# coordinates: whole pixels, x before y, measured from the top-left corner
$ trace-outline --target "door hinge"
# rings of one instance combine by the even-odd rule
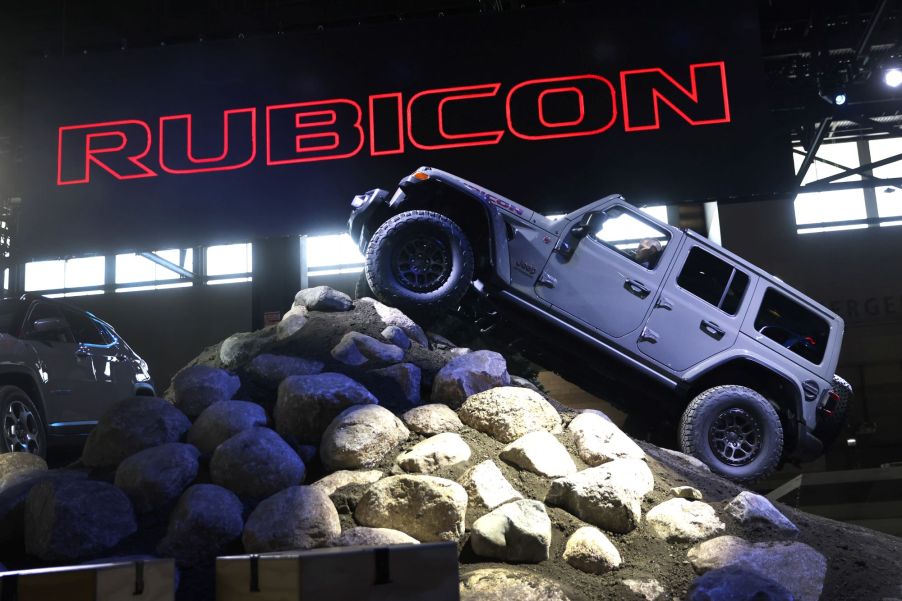
[[[541,275],[537,282],[537,286],[544,286],[549,288],[553,288],[557,283],[557,278],[551,275],[546,272]]]
[[[639,338],[639,342],[645,342],[656,343],[659,339],[659,334],[646,326],[641,332]]]
[[[673,308],[671,301],[661,296],[657,302],[656,301],[655,307],[667,310],[672,310]]]

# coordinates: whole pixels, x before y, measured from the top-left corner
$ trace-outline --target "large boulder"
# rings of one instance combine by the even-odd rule
[[[242,538],[246,553],[259,553],[297,549],[307,549],[329,545],[341,532],[339,517],[335,507],[329,497],[322,488],[311,486],[293,486],[282,491],[261,502],[248,518]]]
[[[346,294],[327,286],[318,286],[311,288],[303,289],[297,292],[294,301],[294,306],[303,306],[312,311],[325,311],[329,312],[344,311],[350,310],[353,306],[352,299]]]
[[[696,573],[703,574],[711,570],[732,566],[753,572],[777,582],[791,592],[797,601],[815,601],[820,598],[826,574],[827,564],[826,558],[813,548],[803,543],[782,541],[756,543],[752,544],[739,537],[727,535],[706,541],[691,548],[688,553],[688,558]]]
[[[567,450],[555,436],[546,431],[536,431],[525,435],[506,446],[499,455],[502,460],[517,467],[547,478],[555,478],[569,475],[574,473],[578,470]]]
[[[286,439],[301,444],[318,445],[324,431],[339,414],[349,407],[357,405],[378,405],[377,399],[362,385],[345,375],[336,373],[323,373],[309,376],[293,376],[285,379],[278,388],[278,394],[274,414],[275,429]]]
[[[505,503],[524,498],[521,494],[509,483],[493,460],[486,460],[470,469],[461,477],[461,482],[468,494],[470,502],[477,506],[484,507],[491,510]]]
[[[276,389],[283,380],[292,376],[314,375],[322,372],[324,368],[323,362],[288,355],[268,354],[262,354],[253,358],[247,368],[251,376],[256,380],[269,388]]]
[[[725,525],[718,517],[713,507],[701,501],[692,501],[680,498],[674,498],[666,501],[652,508],[647,514],[645,519],[649,530],[657,537],[668,542],[695,542],[707,539],[725,530]]]
[[[568,431],[572,432],[578,455],[588,465],[594,467],[614,459],[630,458],[635,459],[643,459],[646,455],[637,444],[608,419],[597,414],[584,412],[574,418],[567,427]]]
[[[198,448],[203,455],[211,455],[219,445],[242,431],[259,426],[266,426],[267,418],[265,410],[258,404],[245,401],[229,401],[217,401],[203,411],[195,421],[187,435],[187,442]]]
[[[320,451],[320,456],[324,464],[331,469],[349,469],[370,468],[379,463],[389,451],[409,437],[409,431],[400,419],[383,407],[376,405],[361,405],[350,407],[337,416],[323,433]]]
[[[26,478],[47,470],[47,464],[44,459],[32,453],[10,452],[0,454],[0,491],[5,490],[9,486]]]
[[[282,318],[276,326],[276,335],[277,341],[282,342],[288,341],[297,335],[303,329],[307,322],[308,316],[308,311],[306,307],[302,305],[300,306],[293,306]]]
[[[563,555],[563,559],[572,566],[584,572],[592,574],[603,574],[619,568],[623,562],[618,550],[605,534],[594,527],[586,526],[578,529],[567,541]]]
[[[570,599],[557,583],[533,572],[509,568],[484,568],[472,571],[462,575],[460,585],[460,601],[566,601]]]
[[[132,506],[126,494],[111,484],[95,481],[75,479],[57,480],[48,479],[34,486],[29,492],[25,506],[25,536],[26,552],[45,561],[62,562],[76,562],[108,553],[124,539],[136,531],[137,526]]]
[[[709,571],[695,580],[688,591],[687,601],[795,601],[795,597],[784,587],[778,583],[757,573],[734,566]]]
[[[267,351],[276,342],[276,328],[270,327],[252,332],[237,333],[224,340],[220,347],[220,360],[226,369],[231,369],[247,363],[255,357]]]
[[[339,342],[330,352],[331,356],[337,361],[346,365],[357,367],[386,365],[401,362],[404,358],[404,350],[392,344],[382,342],[370,336],[354,331],[345,334]]]
[[[372,485],[357,504],[355,515],[356,522],[364,526],[388,528],[399,530],[423,542],[438,541],[458,541],[463,534],[468,497],[463,487],[455,482],[438,477],[423,475],[400,475],[385,478]]]
[[[209,406],[215,402],[232,399],[240,387],[240,382],[239,378],[222,369],[215,368],[207,365],[194,365],[183,369],[173,378],[171,390],[173,404],[186,415],[192,419],[198,416]]]
[[[453,408],[458,408],[472,395],[497,387],[510,385],[510,379],[505,359],[498,353],[491,351],[477,351],[457,357],[444,366],[434,377],[431,397],[432,401],[445,403]]]
[[[562,432],[561,416],[545,398],[530,389],[506,386],[480,392],[467,398],[459,412],[459,417],[464,424],[489,435],[502,443],[509,443],[531,432],[542,431],[557,433]]]
[[[741,491],[726,507],[726,512],[746,527],[761,527],[774,530],[784,534],[793,535],[799,532],[798,527],[782,514],[767,498],[749,491]]]
[[[544,506],[541,502],[528,499],[508,503],[499,507],[478,519],[473,523],[470,540],[474,552],[479,556],[497,559],[508,562],[540,562],[548,559],[551,540],[551,523]]]
[[[365,373],[362,378],[370,391],[379,398],[382,405],[398,410],[402,410],[419,405],[422,374],[420,369],[417,365],[410,363],[400,363],[383,368],[371,370]]]
[[[242,497],[257,499],[268,497],[288,487],[299,485],[304,480],[306,469],[304,463],[293,449],[275,432],[268,428],[256,427],[242,431],[217,447],[210,462],[210,471],[213,482],[230,490]]]
[[[384,340],[406,351],[411,347],[411,341],[409,337],[402,328],[395,326],[387,326],[380,334]]]
[[[412,473],[431,474],[443,468],[459,465],[469,461],[471,454],[471,450],[468,444],[456,433],[442,433],[429,438],[418,443],[408,451],[398,456],[397,463],[405,472]]]
[[[460,420],[456,412],[443,404],[435,403],[420,406],[409,410],[401,416],[403,420],[412,431],[429,436],[446,432],[456,432],[463,428],[463,424]]]
[[[389,327],[394,326],[402,329],[409,339],[427,348],[429,347],[429,341],[423,329],[401,311],[395,308],[387,306],[380,302],[368,298],[365,302],[371,302],[382,323]]]
[[[384,474],[378,470],[339,470],[322,478],[311,485],[320,488],[330,496],[340,489],[349,486],[367,486],[381,479]]]
[[[23,543],[24,537],[25,505],[28,495],[32,488],[45,481],[53,481],[86,479],[88,472],[64,469],[57,470],[35,471],[23,473],[9,481],[0,491],[0,548],[17,547]]]
[[[176,501],[197,475],[199,467],[198,459],[200,454],[197,448],[189,444],[177,443],[167,443],[157,447],[143,450],[127,458],[118,466],[115,476],[115,484],[129,496],[137,513],[144,513],[166,508]]]
[[[386,528],[378,528],[356,527],[345,531],[336,539],[332,542],[332,546],[340,547],[347,546],[384,546],[404,544],[419,544],[419,541],[400,531]]]
[[[219,555],[240,538],[244,524],[242,516],[242,504],[235,494],[221,487],[211,484],[195,484],[186,490],[179,500],[170,518],[166,534],[157,547],[158,553],[163,556],[175,558],[179,565],[188,566],[212,562]]]
[[[570,476],[554,480],[546,497],[546,504],[561,507],[586,522],[612,532],[627,533],[636,528],[641,521],[641,499],[654,488],[654,480],[650,470],[643,461],[630,459],[617,459],[597,467],[586,469]]]
[[[116,467],[121,461],[139,451],[166,443],[181,441],[191,426],[190,420],[170,403],[162,399],[145,396],[139,396],[121,401],[113,405],[101,418],[87,439],[82,456],[83,463],[90,467]]]

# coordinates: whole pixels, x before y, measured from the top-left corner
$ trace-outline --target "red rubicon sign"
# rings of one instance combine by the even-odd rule
[[[356,100],[341,98],[264,106],[265,163],[272,166],[351,158],[360,153],[367,144],[371,157],[404,153],[407,143],[420,150],[452,149],[499,144],[505,136],[531,141],[598,135],[613,127],[618,118],[618,103],[622,109],[622,124],[626,133],[660,129],[660,105],[694,127],[731,122],[725,62],[689,64],[687,87],[661,68],[622,71],[619,75],[619,96],[613,82],[599,75],[590,74],[527,80],[511,86],[504,96],[504,119],[491,129],[468,128],[452,131],[448,116],[454,112],[487,110],[487,102],[501,100],[502,83],[495,83],[431,89],[418,92],[406,100],[401,92],[369,95],[364,126],[364,109]],[[162,116],[154,128],[144,120],[134,119],[61,126],[58,131],[57,185],[87,184],[102,171],[119,180],[154,177],[163,173],[178,175],[241,169],[257,160],[258,109],[253,107],[224,110],[221,153],[213,156],[197,157],[192,144],[196,132],[190,114]],[[157,151],[152,162],[151,150],[156,140]],[[461,118],[454,121],[460,129]]]

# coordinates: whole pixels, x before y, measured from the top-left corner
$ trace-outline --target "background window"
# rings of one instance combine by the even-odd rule
[[[206,275],[211,276],[227,275],[251,273],[252,269],[252,243],[247,243],[238,244],[211,246],[206,249]]]
[[[877,207],[877,214],[881,219],[885,218],[902,217],[902,186],[884,186],[875,187],[875,192]],[[902,153],[902,137],[874,140],[869,143],[869,149],[872,162],[876,162]],[[898,161],[873,169],[873,176],[883,179],[902,177],[902,161]],[[902,225],[902,220],[893,220],[880,225]]]
[[[359,272],[363,269],[364,258],[348,233],[335,235],[309,236],[305,238],[307,267],[309,275],[314,276],[330,275]]]
[[[867,218],[867,213],[864,193],[862,189],[852,189],[821,192],[811,192],[798,194],[794,203],[795,208],[796,224],[800,226],[857,220]],[[815,155],[819,158],[849,168],[854,168],[860,166],[858,147],[856,142],[843,142],[845,143],[822,144]],[[841,173],[841,169],[821,161],[813,160],[802,183],[806,184],[823,178]],[[812,227],[800,227],[797,233],[806,233],[865,228],[868,224],[845,224],[847,225]],[[794,151],[795,170],[798,171],[804,159],[804,155]],[[852,175],[837,180],[838,182],[861,181],[861,175]],[[796,151],[805,152],[799,147],[795,147]]]

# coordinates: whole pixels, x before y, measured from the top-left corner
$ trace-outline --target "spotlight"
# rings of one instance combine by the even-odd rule
[[[893,88],[896,88],[902,85],[902,69],[893,67],[885,70],[884,75],[884,80],[885,84]]]
[[[820,91],[819,94],[825,101],[836,106],[841,106],[845,104],[847,100],[847,96],[843,88],[834,88]]]
[[[845,92],[839,92],[834,95],[833,99],[833,103],[838,106],[845,104],[847,98]]]

